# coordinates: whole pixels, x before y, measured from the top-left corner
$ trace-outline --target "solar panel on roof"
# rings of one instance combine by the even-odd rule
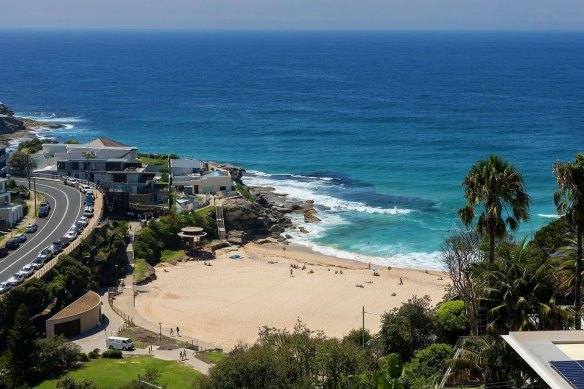
[[[573,388],[580,389],[584,389],[584,360],[580,360],[578,361],[549,361],[550,364],[566,381],[570,383]]]

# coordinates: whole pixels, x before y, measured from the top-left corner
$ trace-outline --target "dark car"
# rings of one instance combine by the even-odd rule
[[[44,208],[40,208],[38,216],[42,218],[43,217],[47,217],[49,213],[49,211],[47,207],[42,207]]]
[[[10,250],[14,250],[18,248],[20,244],[20,240],[17,238],[12,238],[6,242],[6,246],[5,247]]]
[[[5,257],[8,255],[9,255],[9,250],[5,248],[0,248],[0,258]]]
[[[20,239],[18,240],[22,243],[26,241],[27,239],[27,237],[25,233],[22,233],[14,236],[15,239]]]
[[[38,228],[37,224],[30,224],[26,226],[25,231],[27,233],[32,233],[36,232]]]

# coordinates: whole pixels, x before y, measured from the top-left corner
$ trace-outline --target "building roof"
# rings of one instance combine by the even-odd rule
[[[201,168],[202,163],[200,160],[192,159],[171,159],[170,164],[171,164],[171,168]]]
[[[60,311],[49,319],[48,320],[60,319],[69,317],[81,314],[88,311],[96,306],[101,303],[100,296],[96,293],[92,291],[89,291]]]
[[[573,331],[536,331],[512,332],[502,337],[532,368],[552,389],[570,387],[570,385],[562,375],[552,366],[551,362],[564,361],[571,361],[582,360],[584,357],[584,331]]]
[[[106,137],[101,137],[89,142],[90,147],[91,146],[96,147],[130,147],[126,145]]]

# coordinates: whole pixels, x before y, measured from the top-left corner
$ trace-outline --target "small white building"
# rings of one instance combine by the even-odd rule
[[[171,175],[176,176],[188,175],[193,174],[199,174],[203,172],[204,168],[204,164],[202,161],[194,159],[170,159],[170,169]]]
[[[6,186],[8,181],[6,178],[0,178],[0,220],[4,223],[6,227],[11,227],[15,225],[23,216],[23,207],[19,204],[15,204],[11,202],[11,194],[7,190]]]

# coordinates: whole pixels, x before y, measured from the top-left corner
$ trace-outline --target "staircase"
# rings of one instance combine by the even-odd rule
[[[215,209],[216,211],[216,219],[218,231],[218,236],[220,240],[225,241],[226,239],[226,233],[224,221],[223,210],[223,206],[221,200],[216,199],[215,197],[216,205]]]

